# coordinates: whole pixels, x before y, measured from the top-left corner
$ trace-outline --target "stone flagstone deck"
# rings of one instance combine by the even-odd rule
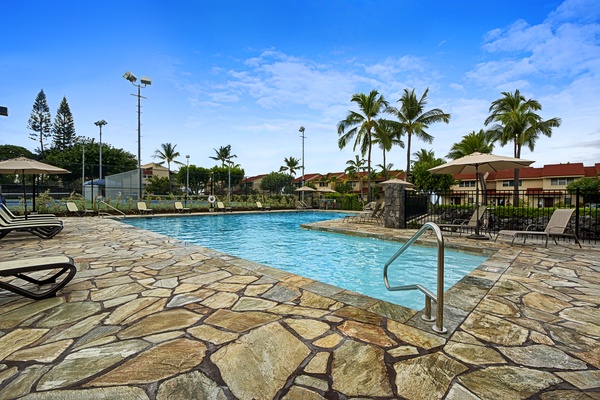
[[[55,298],[33,301],[0,289],[0,399],[368,399],[600,399],[600,249],[585,244],[583,251],[565,242],[545,249],[537,243],[513,246],[446,236],[446,246],[493,253],[487,261],[448,292],[445,326],[450,330],[447,335],[437,335],[419,317],[420,313],[201,247],[193,246],[111,220],[96,218],[65,218],[65,230],[51,240],[43,240],[31,235],[12,233],[0,241],[1,260],[32,256],[65,254],[75,258],[79,273]],[[401,231],[329,220],[311,228],[405,240],[415,231]],[[432,240],[423,235],[423,243],[431,245]]]

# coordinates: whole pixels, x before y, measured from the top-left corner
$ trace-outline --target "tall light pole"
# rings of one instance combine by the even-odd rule
[[[303,187],[305,183],[305,172],[304,153],[304,141],[305,137],[304,135],[305,129],[302,125],[299,129],[300,134],[301,132],[302,144],[302,167],[301,165],[302,171],[302,176],[301,187]],[[302,191],[302,200],[304,203],[304,191]]]
[[[186,188],[185,203],[185,207],[187,207],[187,200],[189,193],[189,160],[190,156],[188,155],[186,155]]]
[[[102,119],[103,120],[96,121],[94,125],[99,126],[100,133],[99,137],[100,137],[99,166],[99,184],[101,187],[100,192],[100,196],[104,196],[104,186],[102,183],[103,176],[102,165],[102,127],[108,123],[106,121]]]
[[[232,161],[231,160],[227,160],[228,168],[228,202],[230,202],[231,186],[231,173],[230,173]]]
[[[138,122],[138,189],[138,200],[142,200],[142,181],[141,158],[141,98],[147,98],[142,96],[141,95],[141,88],[144,88],[152,83],[150,77],[141,77],[140,84],[136,84],[137,77],[128,70],[123,76],[126,80],[130,81],[133,85],[137,87],[137,95],[132,93],[132,96],[136,96],[138,100],[137,102]]]

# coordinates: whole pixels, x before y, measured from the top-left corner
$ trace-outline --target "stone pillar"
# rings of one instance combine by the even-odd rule
[[[384,226],[387,228],[391,228],[402,229],[406,228],[405,213],[405,185],[401,184],[391,183],[385,185],[385,199],[384,222]]]

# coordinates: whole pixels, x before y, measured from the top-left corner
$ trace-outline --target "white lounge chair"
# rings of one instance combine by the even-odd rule
[[[93,216],[97,214],[96,210],[88,209],[80,210],[76,204],[77,203],[71,202],[66,202],[66,206],[69,214],[72,215],[74,214],[78,216],[83,216],[88,215]]]
[[[227,207],[222,203],[224,202],[218,201],[217,204],[217,209],[220,211],[225,212],[227,211],[232,212],[232,207]]]
[[[582,247],[575,233],[567,233],[566,230],[574,210],[575,209],[556,209],[553,213],[544,230],[542,231],[529,230],[537,225],[528,225],[524,231],[510,230],[503,230],[499,231],[495,239],[495,242],[500,235],[507,236],[512,236],[511,247],[518,236],[523,236],[523,243],[525,243],[527,236],[540,236],[545,237],[545,246],[547,248],[548,238],[552,237],[555,243],[558,244],[556,237],[573,237],[580,248]]]
[[[77,271],[72,258],[65,256],[51,256],[49,257],[28,258],[11,261],[4,261],[0,262],[0,276],[5,277],[15,277],[27,282],[41,286],[51,284],[50,288],[46,288],[42,291],[32,291],[20,286],[13,285],[14,280],[10,282],[0,281],[0,287],[18,294],[34,299],[43,299],[55,296],[56,292],[65,286],[74,276]],[[48,271],[53,272],[59,270],[44,279],[39,279],[26,275],[29,273],[36,273],[42,271]],[[62,276],[66,273],[67,275],[61,281],[57,282],[57,278]]]
[[[137,204],[137,209],[139,214],[154,214],[154,210],[147,207],[146,203],[142,201],[138,201]]]
[[[184,213],[186,212],[191,213],[191,209],[183,206],[182,202],[178,201],[177,200],[174,204],[175,210],[180,213]]]
[[[258,210],[269,211],[271,208],[268,206],[263,206],[261,202],[259,201],[257,201],[256,204],[256,206]]]

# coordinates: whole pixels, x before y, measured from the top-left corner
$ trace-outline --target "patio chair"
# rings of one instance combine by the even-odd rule
[[[575,209],[556,209],[553,213],[544,230],[542,231],[529,230],[532,228],[539,225],[534,224],[527,226],[525,230],[521,231],[513,230],[500,230],[496,236],[495,241],[497,240],[500,235],[507,236],[512,236],[511,247],[518,236],[523,236],[523,243],[525,244],[527,236],[540,236],[545,237],[545,247],[547,247],[549,237],[552,237],[556,245],[558,243],[555,237],[572,237],[581,249],[582,247],[575,233],[567,233],[566,230],[574,210]]]
[[[146,203],[142,201],[138,201],[137,204],[137,210],[139,214],[154,214],[154,210],[147,207]]]
[[[191,213],[191,209],[183,206],[182,202],[178,201],[174,202],[174,205],[176,212],[183,213],[187,212],[190,213]]]
[[[269,211],[271,209],[270,206],[263,206],[261,202],[257,201],[256,204],[256,206],[258,210]]]
[[[296,209],[306,209],[307,207],[305,203],[297,199],[295,203]]]
[[[217,203],[217,209],[220,211],[225,212],[227,211],[232,212],[232,207],[227,206],[229,207],[224,206],[223,202],[219,201]]]
[[[67,210],[69,215],[76,215],[80,217],[83,216],[88,215],[93,216],[97,214],[96,210],[88,209],[80,210],[76,204],[77,203],[71,202],[66,202],[66,204]]]
[[[482,224],[486,210],[487,210],[487,206],[483,205],[479,206],[478,210],[476,209],[471,216],[470,219],[456,219],[451,222],[453,223],[445,224],[438,224],[440,229],[445,230],[453,231],[455,230],[459,232],[459,236],[461,236],[464,230],[474,230],[477,226],[477,216],[479,216],[479,224],[480,228],[485,228],[484,224]]]
[[[50,219],[45,220],[41,219],[31,220],[21,220],[9,222],[4,219],[0,213],[0,239],[4,237],[9,233],[14,231],[17,232],[28,232],[44,239],[50,239],[63,230],[63,222],[57,219],[54,220]]]
[[[27,258],[10,261],[4,261],[0,262],[0,277],[13,277],[39,286],[52,285],[40,291],[33,291],[13,284],[14,280],[10,282],[0,281],[0,288],[8,290],[35,300],[48,298],[52,297],[70,281],[76,273],[76,268],[72,258],[67,256],[52,256],[48,257]],[[38,276],[45,271],[46,277],[42,279]],[[57,283],[57,279],[65,274],[67,275]],[[30,276],[32,272],[36,278]],[[46,274],[51,273],[49,277]]]

